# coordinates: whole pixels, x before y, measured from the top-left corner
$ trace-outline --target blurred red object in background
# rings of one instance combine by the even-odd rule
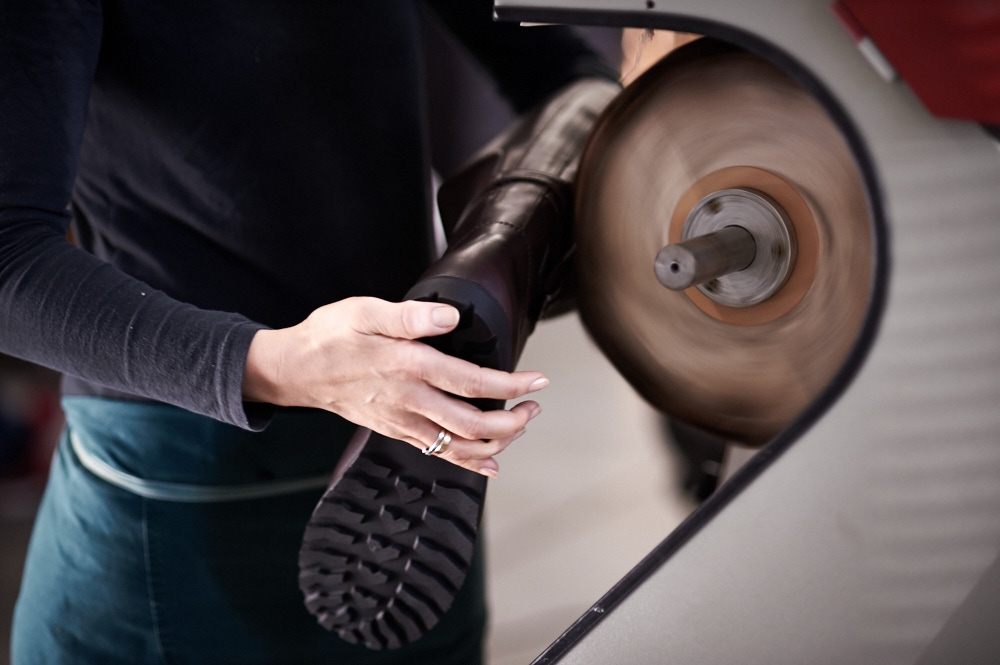
[[[838,0],[832,8],[864,52],[867,39],[908,85],[931,113],[938,117],[970,120],[989,125],[1000,125],[1000,3],[993,0]]]

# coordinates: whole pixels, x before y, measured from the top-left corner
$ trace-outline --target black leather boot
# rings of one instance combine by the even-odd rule
[[[601,80],[587,80],[572,86],[483,149],[461,173],[444,184],[439,193],[439,206],[449,245],[443,257],[431,266],[408,294],[407,298],[480,303],[481,317],[497,335],[496,361],[479,363],[506,370],[512,369],[538,319],[570,308],[572,236],[573,184],[580,155],[596,116],[620,89],[617,84]]]
[[[558,308],[572,250],[573,179],[588,133],[598,114],[620,89],[615,82],[590,78],[567,88],[484,149],[463,172],[443,186],[438,199],[449,242],[445,254],[433,264],[405,297],[448,303],[460,309],[460,323],[453,333],[424,341],[447,353],[493,369],[512,370],[539,316]],[[376,649],[396,647],[414,640],[434,626],[451,605],[472,561],[486,488],[486,477],[422,452],[410,445],[362,430],[346,451],[332,482],[308,524],[300,554],[300,583],[307,606],[321,624],[346,640]],[[473,401],[482,409],[504,408],[501,401]]]

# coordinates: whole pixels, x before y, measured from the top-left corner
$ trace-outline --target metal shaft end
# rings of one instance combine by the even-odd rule
[[[742,227],[733,225],[712,233],[687,239],[677,243],[668,245],[659,252],[655,260],[654,269],[658,281],[667,288],[674,290],[682,290],[724,275],[743,270],[752,263],[756,254],[756,244],[752,234]]]

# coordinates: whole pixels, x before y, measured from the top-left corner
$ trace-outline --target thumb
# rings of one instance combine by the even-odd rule
[[[358,329],[362,333],[377,334],[389,337],[404,339],[419,339],[425,337],[441,335],[453,330],[459,321],[459,313],[457,309],[449,305],[439,303],[418,301],[407,301],[400,303],[391,303],[380,301],[369,308]]]

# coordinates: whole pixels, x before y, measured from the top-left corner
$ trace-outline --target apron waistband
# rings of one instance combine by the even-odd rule
[[[189,503],[212,503],[269,498],[310,490],[327,488],[330,481],[330,474],[291,479],[272,480],[235,485],[196,485],[143,479],[115,468],[86,450],[76,433],[69,430],[69,440],[72,450],[82,466],[94,475],[110,484],[147,499]]]

